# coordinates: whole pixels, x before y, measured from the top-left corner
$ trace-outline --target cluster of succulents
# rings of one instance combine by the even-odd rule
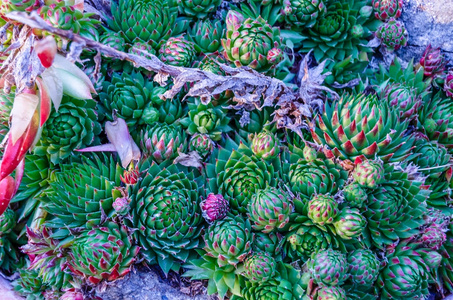
[[[5,17],[10,11],[37,12],[50,26],[69,31],[140,59],[163,65],[165,72],[156,72],[93,51],[55,34],[56,52],[80,52],[81,59],[66,69],[43,62],[46,71],[26,93],[37,97],[38,109],[20,120],[30,122],[17,138],[17,111],[25,102],[16,95],[1,93],[0,103],[0,271],[8,275],[17,272],[14,289],[28,299],[93,299],[96,288],[124,277],[140,262],[207,284],[207,292],[231,300],[261,300],[426,299],[430,293],[453,294],[453,75],[440,48],[429,46],[417,62],[403,67],[397,59],[390,66],[380,65],[377,70],[367,64],[376,52],[398,51],[407,41],[407,33],[401,20],[403,0],[246,0],[241,3],[217,0],[120,0],[111,2],[111,14],[98,18],[84,11],[78,0],[3,0],[0,5],[1,17],[19,30],[22,25]],[[300,127],[283,126],[278,117],[284,104],[264,102],[263,91],[252,88],[256,77],[286,86],[290,92],[303,98],[318,93],[307,113],[295,99],[289,106],[298,108],[291,115],[306,115]],[[171,82],[165,78],[188,68],[205,80],[233,76],[243,81],[240,91],[227,79],[223,81],[228,89],[208,90],[207,85],[182,84],[179,77]],[[63,82],[60,102],[45,106],[45,102],[59,93],[58,86],[47,94],[42,81]],[[28,31],[39,43],[53,36],[48,31]],[[210,97],[193,97],[193,87],[206,90]],[[308,56],[315,58],[303,73],[300,69]],[[177,86],[178,92],[171,100],[167,96]]]

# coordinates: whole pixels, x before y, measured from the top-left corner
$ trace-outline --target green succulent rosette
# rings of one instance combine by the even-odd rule
[[[418,244],[414,242],[403,241],[398,246],[391,248],[386,257],[387,264],[380,272],[377,280],[376,285],[380,290],[381,295],[381,299],[424,299],[429,295],[428,284],[429,269],[422,256]]]
[[[423,173],[423,175],[436,179],[441,178],[441,174],[447,170],[450,159],[451,161],[451,156],[448,151],[443,145],[439,144],[435,141],[430,141],[425,138],[417,139],[413,153],[407,160],[410,161],[419,167],[420,167],[419,172]]]
[[[348,254],[349,271],[348,271],[351,276],[351,281],[357,285],[371,287],[375,282],[379,274],[380,268],[380,262],[377,258],[375,253],[368,249],[358,249],[353,251]]]
[[[117,32],[122,31],[124,34],[128,43],[132,43],[138,40],[149,42],[154,49],[157,51],[161,44],[167,40],[170,36],[176,20],[177,12],[172,9],[171,5],[168,1],[158,0],[153,1],[143,0],[121,0],[117,3],[112,3],[111,7],[111,11],[113,18],[107,20],[109,27]]]
[[[265,282],[256,282],[246,281],[244,286],[241,291],[242,293],[242,298],[234,298],[234,300],[238,299],[251,300],[276,300],[285,299],[292,300],[301,299],[305,294],[304,286],[306,288],[306,283],[300,271],[288,264],[278,262],[276,270],[277,276]]]
[[[187,144],[186,135],[179,125],[169,125],[160,123],[156,123],[153,126],[149,125],[145,126],[141,132],[137,141],[140,145],[141,150],[144,157],[149,157],[159,164],[166,160],[171,160],[175,158],[179,155],[179,152],[184,152],[187,148]]]
[[[27,268],[20,268],[19,271],[19,278],[13,282],[13,287],[15,291],[24,296],[28,299],[45,300],[43,293],[48,287],[42,283],[41,279],[38,275],[38,271],[34,270],[31,270]]]
[[[207,185],[210,191],[216,194],[222,194],[229,202],[231,210],[246,214],[248,204],[251,198],[258,190],[265,189],[267,186],[276,187],[278,178],[279,166],[268,164],[264,161],[257,158],[249,148],[241,142],[238,144],[230,139],[226,139],[225,148],[215,149],[209,162],[206,167],[206,175]]]
[[[347,179],[347,172],[332,160],[326,158],[321,155],[317,158],[317,154],[307,157],[304,154],[304,150],[294,147],[291,154],[290,153],[289,159],[283,162],[282,175],[284,181],[289,187],[292,192],[299,195],[303,198],[309,200],[310,200],[313,194],[334,194],[343,186]]]
[[[351,95],[344,95],[337,101],[335,101],[331,104],[325,103],[324,113],[316,116],[316,125],[311,130],[313,138],[317,143],[328,146],[331,150],[333,155],[343,159],[349,159],[353,161],[358,157],[364,157],[370,159],[374,159],[378,157],[385,162],[397,162],[403,160],[410,155],[411,148],[414,142],[412,135],[407,135],[408,122],[399,120],[398,116],[386,105],[379,102],[375,96],[368,96],[363,93],[357,96]]]
[[[386,165],[383,183],[375,189],[368,191],[368,197],[367,206],[361,209],[362,214],[367,220],[369,229],[373,243],[376,247],[381,248],[386,245],[389,245],[401,239],[408,238],[418,233],[418,227],[423,224],[423,216],[426,212],[426,199],[428,198],[429,192],[423,189],[420,182],[409,180],[407,173],[396,170],[394,166]]]
[[[3,0],[1,5],[0,6],[0,14],[3,16],[11,12],[17,11],[22,12],[30,12],[39,8],[40,4],[38,0]]]
[[[226,39],[222,39],[222,45],[224,49],[224,55],[226,59],[237,67],[247,66],[259,72],[265,73],[274,69],[279,62],[283,59],[283,56],[273,57],[275,51],[281,50],[281,39],[279,29],[271,27],[260,15],[257,19],[247,19],[242,24],[238,24],[233,28],[227,28]]]
[[[15,211],[13,209],[7,208],[4,213],[0,216],[0,237],[9,234],[16,225],[17,220]]]
[[[308,204],[308,216],[314,223],[322,226],[328,224],[332,224],[337,216],[339,212],[338,208],[338,204],[332,196],[328,195],[318,194],[311,199]]]
[[[38,275],[42,280],[43,285],[51,286],[53,290],[60,290],[63,288],[71,287],[70,281],[73,281],[73,278],[69,271],[66,267],[69,261],[68,247],[71,243],[61,243],[51,237],[52,232],[43,226],[42,229],[36,231],[28,227],[27,230],[28,243],[20,248],[22,252],[33,258],[30,262],[29,269],[38,271]]]
[[[293,30],[297,31],[301,31],[305,28],[309,28],[314,26],[323,15],[327,12],[325,4],[322,0],[283,0],[283,7],[282,11],[285,17],[285,21],[290,25]]]
[[[300,260],[304,262],[310,258],[312,254],[328,248],[336,249],[345,252],[346,250],[345,246],[342,240],[338,238],[331,224],[323,226],[314,223],[308,216],[308,202],[297,198],[293,200],[297,211],[291,215],[290,224],[288,232],[285,236],[286,240],[284,246],[285,255],[287,260],[292,261]]]
[[[55,180],[50,183],[50,191],[41,199],[45,202],[44,209],[54,218],[47,218],[45,223],[47,227],[55,229],[53,237],[58,238],[64,238],[70,235],[71,231],[91,229],[102,224],[105,218],[111,215],[114,211],[112,207],[113,201],[112,191],[117,187],[121,186],[121,181],[120,177],[123,173],[121,166],[112,157],[102,156],[94,156],[90,157],[82,157],[81,162],[74,162],[60,165],[60,171],[55,174]]]
[[[266,233],[268,233],[279,230],[281,231],[285,229],[290,219],[289,217],[293,210],[293,206],[290,199],[289,195],[282,190],[273,187],[269,187],[262,190],[258,190],[252,197],[247,208],[248,212],[248,218],[252,221],[252,229]]]
[[[441,92],[440,92],[433,95],[431,99],[428,99],[424,106],[419,118],[421,129],[423,130],[430,140],[434,140],[443,145],[449,150],[449,153],[453,153],[452,149],[453,147],[453,103],[450,98],[448,98]]]
[[[102,128],[98,120],[98,115],[96,111],[96,102],[90,99],[84,100],[80,100],[64,96],[58,112],[54,109],[43,127],[41,139],[34,150],[35,154],[42,155],[49,154],[51,162],[55,164],[67,159],[72,154],[74,150],[79,149],[98,143]]]
[[[407,45],[407,32],[404,23],[392,19],[386,23],[382,24],[376,31],[376,37],[380,39],[383,46],[390,52],[396,51],[402,47]]]
[[[256,156],[265,160],[270,160],[274,159],[279,156],[280,150],[280,143],[276,135],[265,130],[261,132],[254,135],[251,142],[251,148],[253,152]]]
[[[365,219],[357,208],[343,208],[340,212],[335,219],[333,224],[336,232],[341,238],[346,239],[350,239],[357,238],[361,236],[362,232],[365,228],[367,223]]]
[[[159,48],[159,57],[164,63],[175,66],[184,67],[189,67],[196,58],[196,52],[195,45],[193,42],[186,40],[182,37],[171,37]]]
[[[172,124],[181,118],[186,115],[187,107],[186,105],[182,103],[178,96],[177,96],[172,99],[163,100],[159,97],[163,94],[170,88],[168,87],[155,86],[153,89],[151,94],[152,106],[158,110],[158,114],[159,122],[163,123]],[[153,125],[154,123],[148,124]]]
[[[227,265],[231,265],[235,266],[246,258],[252,250],[251,247],[254,239],[254,235],[251,230],[250,222],[239,215],[235,216],[228,216],[222,220],[218,220],[209,227],[207,229],[204,236],[205,244],[204,251],[205,249],[207,255],[216,258],[219,266],[222,267]]]
[[[380,98],[388,103],[391,108],[395,110],[401,119],[417,119],[419,111],[423,103],[421,97],[419,96],[414,88],[409,88],[401,84],[395,83],[393,84],[385,84],[384,87],[381,87]]]
[[[358,183],[361,187],[366,188],[373,189],[375,188],[384,181],[384,168],[382,162],[366,160],[360,163],[358,163],[353,172],[352,177],[354,178],[354,182]]]
[[[403,0],[373,0],[372,4],[375,17],[380,20],[385,21],[391,18],[399,18],[402,12],[403,4]]]
[[[246,278],[253,282],[259,282],[261,283],[266,281],[273,277],[274,277],[276,269],[276,260],[272,257],[270,253],[266,252],[257,252],[259,253],[254,253],[250,256],[244,261],[244,270],[245,270],[244,274]]]
[[[47,23],[53,27],[64,30],[69,30],[75,33],[92,39],[92,36],[97,34],[96,25],[100,24],[100,21],[90,17],[96,15],[93,13],[86,13],[72,6],[67,5],[64,0],[55,0],[49,5],[40,6],[37,12],[44,20]],[[41,31],[45,35],[51,34],[45,31]],[[61,41],[61,37],[57,37],[57,41]],[[36,33],[39,31],[35,29],[34,32]]]
[[[187,128],[187,132],[191,135],[196,133],[200,133],[208,135],[213,141],[220,141],[222,137],[222,134],[228,132],[232,130],[228,124],[230,120],[226,115],[226,110],[221,107],[216,107],[211,103],[206,105],[196,100],[195,103],[189,103],[189,110],[188,117],[181,120],[181,124]]]
[[[255,252],[266,252],[270,253],[273,258],[280,262],[282,258],[282,249],[284,240],[282,235],[279,233],[272,232],[268,234],[261,232],[256,232],[254,241],[252,245],[252,250]]]
[[[343,193],[344,198],[348,205],[352,207],[360,208],[366,205],[367,198],[367,194],[364,188],[363,188],[357,183],[353,183],[344,187],[342,191]]]
[[[199,133],[195,133],[191,138],[189,142],[189,150],[198,152],[198,153],[202,158],[206,158],[207,157],[211,154],[214,149],[214,142],[207,135]]]
[[[351,55],[353,61],[358,60],[360,52],[372,52],[371,47],[367,46],[368,43],[367,38],[371,36],[372,32],[375,31],[380,22],[371,17],[371,11],[368,15],[363,13],[363,8],[366,7],[369,1],[363,0],[348,0],[340,2],[330,2],[327,7],[327,13],[317,20],[314,26],[305,30],[304,35],[307,39],[303,41],[302,52],[308,52],[313,49],[313,53],[316,60],[319,63],[327,59],[332,59],[336,61],[341,61]]]
[[[324,286],[317,291],[317,300],[345,300],[347,299],[345,290],[343,288],[335,286]]]
[[[202,53],[206,54],[210,53],[214,53],[222,50],[221,39],[224,35],[225,31],[225,27],[221,20],[212,21],[208,19],[198,21],[193,27],[188,30],[188,39],[193,42],[196,49],[198,53]]]
[[[314,254],[313,253],[313,257],[309,260],[308,265],[310,272],[316,283],[323,285],[332,286],[340,286],[347,280],[349,276],[348,271],[348,264],[346,256],[342,253],[338,251],[330,249],[327,249]]]
[[[131,197],[133,205],[133,224],[138,230],[136,234],[145,259],[151,263],[157,262],[166,274],[172,269],[178,269],[181,263],[187,261],[194,253],[194,249],[201,247],[200,235],[203,228],[203,219],[200,207],[201,195],[200,185],[196,182],[194,173],[178,165],[170,164],[169,162],[159,165],[148,159],[142,163],[140,170],[145,173],[143,179],[134,186]]]
[[[72,258],[68,266],[73,273],[86,279],[90,284],[94,285],[98,284],[102,281],[113,281],[124,276],[130,272],[133,264],[140,249],[138,246],[133,246],[133,240],[126,226],[121,226],[113,222],[108,222],[97,228],[84,232],[76,238],[71,248],[70,254]]]
[[[187,0],[176,0],[180,14],[185,15],[192,18],[201,19],[205,19],[210,13],[214,13],[219,5],[221,4],[222,0],[193,0],[195,1]]]
[[[115,110],[117,116],[125,120],[130,130],[133,130],[142,117],[143,111],[151,100],[151,94],[153,89],[153,85],[152,81],[146,80],[140,72],[134,72],[130,74],[124,72],[123,74],[114,73],[110,82],[104,82],[103,87],[103,91],[100,95],[100,99],[107,119],[111,121],[113,120],[113,113]]]

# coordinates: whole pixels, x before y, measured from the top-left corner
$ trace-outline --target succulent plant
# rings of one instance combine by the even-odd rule
[[[256,191],[250,200],[248,207],[248,216],[252,223],[252,227],[254,230],[261,231],[265,233],[269,233],[273,231],[284,230],[289,221],[289,217],[293,210],[293,206],[288,195],[283,191],[273,187],[268,187],[265,189]]]
[[[3,17],[4,16],[9,13],[15,11],[30,12],[39,8],[40,4],[38,0],[4,0],[6,1],[2,1],[2,3],[0,6],[0,13]]]
[[[74,230],[78,228],[87,229],[91,229],[102,224],[103,215],[109,216],[113,211],[112,205],[113,203],[112,190],[116,187],[121,185],[121,181],[122,167],[111,157],[95,156],[90,159],[87,157],[83,157],[81,162],[76,162],[60,165],[61,171],[55,174],[55,181],[50,183],[51,190],[46,195],[44,208],[49,214],[54,215],[54,218],[45,222],[47,227],[56,229],[54,235],[61,237],[65,237],[70,235],[69,229]]]
[[[229,202],[224,199],[222,195],[218,194],[218,195],[211,193],[201,203],[201,208],[203,216],[207,222],[211,223],[215,221],[220,220],[226,217],[229,210]]]
[[[330,105],[326,103],[324,113],[316,117],[316,127],[311,129],[313,138],[317,143],[329,146],[332,150],[332,154],[343,159],[348,159],[355,160],[355,158],[363,156],[369,159],[374,159],[378,157],[384,161],[395,162],[403,160],[409,155],[414,141],[411,135],[405,135],[408,125],[407,121],[400,121],[395,112],[390,111],[389,107],[385,105],[381,105],[374,96],[367,96],[363,94],[357,96],[345,95]]]
[[[108,222],[97,228],[83,233],[77,237],[72,246],[70,254],[72,258],[69,267],[75,274],[83,277],[90,283],[94,285],[102,281],[113,281],[124,276],[131,271],[132,266],[140,249],[138,246],[133,246],[131,237],[126,226],[121,226],[112,222]]]
[[[252,245],[252,250],[255,252],[266,252],[270,253],[272,257],[273,257],[277,260],[281,260],[282,254],[282,247],[284,242],[283,237],[280,233],[276,233],[272,232],[268,234],[260,232],[255,233],[255,237],[254,241]]]
[[[35,149],[35,153],[41,155],[49,154],[52,163],[58,163],[66,159],[71,155],[73,151],[95,143],[99,140],[99,135],[102,129],[98,120],[98,116],[96,110],[96,102],[93,100],[79,100],[64,96],[58,111],[53,110],[49,118],[43,127],[43,131],[41,139],[39,143]]]
[[[212,152],[214,149],[214,142],[210,139],[208,135],[200,133],[195,133],[191,138],[189,142],[189,150],[198,152],[199,155],[204,158],[208,157]]]
[[[213,141],[219,141],[222,137],[222,133],[231,131],[231,128],[228,124],[230,119],[226,115],[226,110],[221,107],[216,107],[211,103],[206,105],[197,100],[195,103],[189,103],[189,110],[188,117],[181,120],[181,124],[187,128],[187,132],[192,135],[196,133],[200,133],[208,135]]]
[[[393,18],[397,19],[401,16],[403,4],[403,0],[373,0],[372,4],[374,12],[375,17],[383,21],[387,21],[388,19]]]
[[[242,298],[246,300],[268,300],[291,299],[299,299],[305,293],[303,288],[305,285],[304,278],[300,273],[300,272],[290,265],[282,263],[277,263],[277,269],[278,277],[269,280],[263,283],[247,281],[242,290]]]
[[[340,212],[335,219],[333,224],[336,232],[341,238],[346,239],[350,239],[359,237],[362,233],[366,226],[366,220],[362,215],[357,208],[343,208]]]
[[[398,50],[402,47],[407,45],[407,32],[405,27],[403,23],[392,18],[389,22],[383,24],[377,29],[376,33],[376,37],[380,39],[382,44],[389,52],[394,52],[392,51]]]
[[[446,240],[446,235],[441,227],[435,224],[432,224],[432,225],[424,229],[421,236],[420,240],[429,248],[433,250],[439,250],[443,244]]]
[[[251,148],[254,154],[259,158],[266,160],[271,160],[277,157],[280,152],[279,141],[276,135],[271,133],[267,131],[263,131],[258,133],[253,136],[251,144]]]
[[[337,61],[341,61],[352,55],[352,61],[358,60],[360,52],[371,52],[372,50],[367,44],[366,40],[377,27],[378,22],[369,18],[371,13],[362,15],[363,8],[367,6],[368,1],[345,0],[341,2],[335,1],[330,3],[327,7],[327,13],[322,16],[312,27],[307,29],[304,35],[307,39],[303,41],[302,48],[302,52],[308,52],[313,49],[315,59],[319,63],[327,59],[333,59]]]
[[[179,125],[171,125],[156,123],[153,126],[147,125],[141,132],[138,140],[140,141],[141,148],[145,157],[150,157],[158,163],[177,157],[179,152],[184,152],[187,147],[186,135]]]
[[[332,196],[328,195],[318,194],[311,199],[308,204],[308,216],[313,222],[322,226],[326,224],[332,224],[338,213],[338,204]]]
[[[20,294],[25,296],[29,299],[43,300],[45,299],[43,295],[44,290],[46,289],[46,285],[43,284],[41,279],[38,275],[38,272],[35,270],[30,270],[27,268],[23,268],[19,270],[19,278],[13,283],[14,287],[14,290]]]
[[[5,211],[0,217],[0,236],[3,236],[9,234],[16,225],[16,214],[13,210],[8,208]]]
[[[113,113],[115,110],[117,116],[125,120],[130,130],[135,129],[135,126],[142,116],[144,109],[151,100],[151,93],[153,89],[152,81],[146,80],[140,72],[134,72],[130,74],[125,72],[121,74],[114,73],[110,82],[104,82],[103,87],[103,91],[100,95],[101,102],[106,112],[106,116],[111,122],[114,118]]]
[[[205,20],[199,20],[192,28],[188,30],[188,39],[194,43],[195,48],[197,52],[206,54],[210,53],[214,53],[222,50],[221,39],[224,35],[225,31],[225,27],[220,20],[215,21]]]
[[[450,98],[445,98],[443,94],[440,92],[432,96],[432,98],[426,102],[422,111],[421,111],[419,119],[423,130],[430,140],[437,140],[438,143],[444,145],[452,154],[453,142],[453,114],[451,113],[453,110],[453,104]]]
[[[422,98],[416,94],[415,89],[406,87],[405,85],[395,83],[387,85],[383,88],[382,87],[380,98],[388,103],[391,108],[396,111],[400,119],[414,119],[418,117],[419,110],[422,105]]]
[[[365,204],[367,200],[367,195],[365,190],[357,183],[353,183],[344,187],[342,191],[346,202],[347,202],[349,206],[353,207],[360,208],[365,205]]]
[[[377,278],[379,274],[380,267],[380,263],[376,256],[374,252],[368,249],[358,249],[353,251],[348,254],[349,271],[348,271],[351,275],[351,279],[354,284],[369,287],[373,285]]]
[[[263,18],[259,17],[256,19],[247,19],[242,23],[236,24],[232,29],[227,26],[226,39],[222,39],[222,45],[224,49],[224,54],[225,58],[237,67],[248,66],[259,72],[267,72],[275,68],[278,63],[283,59],[283,55],[273,59],[274,52],[281,47],[281,40],[278,28],[272,28]]]
[[[196,58],[196,52],[194,43],[186,40],[182,37],[171,37],[159,48],[159,57],[164,63],[175,66],[184,67],[189,67]]]
[[[423,215],[426,211],[425,201],[429,194],[426,190],[422,189],[420,182],[408,180],[408,173],[395,170],[394,166],[386,166],[383,182],[380,186],[375,189],[368,192],[368,199],[366,208],[362,209],[362,214],[366,217],[373,242],[377,247],[381,247],[392,244],[398,240],[410,237],[418,232],[417,228],[423,224]]]
[[[428,176],[434,178],[439,178],[442,173],[448,169],[448,163],[452,156],[448,153],[446,148],[435,141],[429,141],[425,138],[417,139],[413,153],[408,159],[420,168],[419,170],[423,175]]]
[[[152,106],[158,110],[159,121],[162,123],[172,124],[174,123],[186,114],[186,106],[182,104],[178,96],[177,96],[172,99],[161,100],[160,96],[166,92],[170,87],[155,86],[151,92]],[[154,123],[147,123],[150,125],[154,125]]]
[[[361,187],[373,189],[375,188],[384,181],[384,171],[383,164],[378,161],[374,161],[366,160],[360,163],[356,166],[352,175],[355,182],[359,184]]]
[[[417,299],[424,299],[429,294],[428,287],[428,268],[423,259],[416,243],[409,244],[406,242],[402,242],[387,255],[388,264],[381,271],[377,280],[377,285],[380,289],[381,293],[381,299],[396,299],[400,298]]]
[[[248,204],[253,194],[257,191],[266,188],[267,186],[276,187],[277,183],[278,170],[273,166],[254,156],[252,151],[241,142],[239,146],[232,139],[227,139],[225,143],[225,148],[216,149],[211,156],[210,161],[206,167],[207,184],[211,192],[218,194],[222,194],[229,203],[232,210],[242,213],[246,213]]]
[[[444,88],[443,86],[444,92],[445,92],[447,97],[449,97],[453,98],[453,70],[450,70],[446,76],[446,78],[444,84]]]
[[[419,62],[422,67],[424,71],[424,76],[432,78],[438,77],[443,75],[445,68],[447,62],[444,55],[442,53],[440,48],[433,48],[430,43],[425,50]]]
[[[70,30],[77,34],[85,35],[90,35],[90,31],[94,31],[96,35],[97,33],[95,26],[101,22],[91,17],[94,16],[94,13],[85,13],[73,6],[68,6],[65,0],[55,0],[49,5],[45,5],[40,7],[37,12],[49,25],[64,30]],[[51,34],[44,31],[42,32],[45,34]]]
[[[69,285],[69,281],[72,281],[72,275],[66,270],[67,265],[69,262],[69,256],[67,247],[60,244],[58,240],[53,239],[51,236],[52,232],[44,227],[39,231],[35,231],[27,227],[28,243],[20,248],[21,250],[31,258],[29,269],[32,270],[36,270],[44,285],[47,285],[59,290]]]
[[[194,173],[178,165],[167,163],[157,164],[148,159],[142,163],[140,170],[146,173],[143,179],[135,185],[131,196],[133,205],[133,217],[134,227],[138,229],[137,233],[144,257],[152,264],[157,261],[166,274],[171,268],[177,269],[181,263],[187,261],[194,249],[201,246],[200,237],[203,219],[200,207],[200,200],[201,192],[200,187],[194,179]]]
[[[119,51],[125,51],[126,47],[126,40],[124,35],[123,32],[118,32],[120,33],[107,31],[107,32],[103,33],[101,37],[100,38],[100,42],[107,46],[111,47]],[[107,60],[109,60],[108,57]]]
[[[246,278],[253,282],[261,282],[259,283],[265,282],[273,277],[274,277],[276,269],[276,263],[274,259],[269,252],[259,252],[258,253],[254,253],[250,256],[244,261],[244,267],[245,271],[244,274]]]
[[[320,288],[317,292],[317,300],[343,300],[347,299],[345,290],[343,288],[334,286],[327,286]]]
[[[304,28],[309,28],[315,25],[319,18],[323,16],[326,12],[326,6],[322,0],[307,1],[309,0],[284,0],[283,3],[282,13],[285,15],[285,21],[295,30],[301,30]]]
[[[177,3],[180,13],[187,16],[199,19],[203,19],[207,17],[211,13],[215,12],[217,8],[221,3],[221,0],[197,0],[193,1],[185,0],[177,0]]]
[[[326,249],[314,254],[308,264],[309,269],[315,281],[320,285],[335,286],[343,284],[347,280],[348,276],[348,263],[345,255],[338,251],[330,249]]]
[[[216,258],[219,266],[234,265],[234,266],[243,261],[251,251],[251,246],[253,242],[254,236],[251,230],[250,222],[248,220],[244,220],[240,215],[232,217],[229,216],[221,220],[216,221],[213,225],[208,228],[204,236],[205,244],[204,250],[206,251],[208,256]]]
[[[282,174],[283,179],[293,193],[298,194],[309,201],[313,194],[335,194],[342,186],[345,182],[347,178],[347,172],[345,171],[337,164],[333,160],[315,156],[315,154],[305,158],[308,154],[303,152],[304,150],[294,148],[289,160],[283,163]]]
[[[123,31],[128,43],[132,43],[138,40],[149,42],[156,51],[164,41],[165,42],[170,36],[175,23],[177,12],[171,9],[171,5],[166,1],[158,0],[154,1],[138,0],[128,1],[130,0],[120,0],[118,4],[113,3],[111,7],[112,19],[107,20],[109,27],[118,32]]]

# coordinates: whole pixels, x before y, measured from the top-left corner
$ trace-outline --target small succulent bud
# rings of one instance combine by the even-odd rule
[[[439,250],[442,245],[446,240],[446,235],[442,230],[440,227],[435,224],[431,226],[426,228],[423,233],[421,237],[422,242],[429,248],[433,250]]]
[[[158,109],[155,108],[151,105],[150,105],[143,110],[142,119],[143,122],[149,125],[153,125],[155,123],[159,121],[160,114],[159,113]]]
[[[126,197],[120,197],[115,200],[112,205],[116,212],[121,215],[126,215],[128,212],[130,208],[129,203],[130,202],[128,198]]]
[[[203,217],[209,222],[213,222],[225,218],[229,210],[229,204],[227,200],[225,200],[223,196],[219,194],[216,195],[211,192],[205,200],[201,202],[201,206]]]

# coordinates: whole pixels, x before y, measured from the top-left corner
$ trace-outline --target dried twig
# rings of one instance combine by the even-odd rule
[[[245,110],[260,109],[265,106],[274,106],[278,103],[285,103],[285,107],[289,103],[296,103],[292,106],[296,111],[285,109],[287,115],[276,114],[274,118],[278,127],[289,127],[293,130],[303,126],[302,118],[311,117],[311,106],[300,98],[299,94],[295,93],[280,80],[266,76],[247,67],[239,68],[234,68],[224,65],[220,65],[227,75],[223,76],[217,75],[210,72],[197,69],[172,66],[164,64],[156,56],[146,53],[148,58],[123,52],[76,34],[71,31],[62,30],[49,25],[35,12],[29,14],[21,12],[12,12],[6,16],[12,20],[25,24],[30,27],[47,31],[71,41],[76,44],[70,54],[72,60],[79,54],[81,47],[92,49],[101,53],[107,57],[129,61],[136,67],[141,67],[147,70],[156,72],[155,81],[162,85],[166,85],[168,78],[172,76],[174,86],[160,97],[164,99],[170,99],[177,95],[187,83],[192,83],[186,97],[199,97],[205,103],[209,103],[212,95],[219,94],[227,90],[232,91],[235,95],[233,99],[237,104],[232,108]]]

